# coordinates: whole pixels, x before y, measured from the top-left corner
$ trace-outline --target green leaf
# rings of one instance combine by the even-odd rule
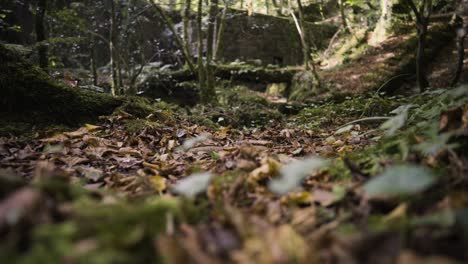
[[[388,198],[393,197],[414,194],[423,191],[435,183],[436,177],[432,172],[432,171],[425,167],[409,165],[398,165],[400,166],[395,166],[388,169],[382,174],[366,183],[364,187],[364,191],[370,198],[377,197],[384,197]]]

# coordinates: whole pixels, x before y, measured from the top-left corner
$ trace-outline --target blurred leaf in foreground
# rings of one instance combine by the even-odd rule
[[[302,181],[312,173],[324,167],[328,164],[327,160],[317,157],[310,157],[303,160],[298,160],[291,163],[281,168],[280,173],[280,178],[271,181],[269,185],[270,190],[278,194],[284,194],[292,190],[300,185]]]
[[[178,194],[189,198],[193,198],[198,194],[206,190],[210,182],[213,175],[207,171],[203,173],[197,173],[185,178],[178,181],[176,185],[171,189]]]
[[[431,186],[436,180],[436,176],[427,168],[419,166],[409,165],[398,165],[400,166],[395,166],[388,169],[382,174],[366,183],[364,187],[364,190],[368,197],[372,198],[375,197],[384,197],[388,198],[397,196],[413,194],[424,190]]]

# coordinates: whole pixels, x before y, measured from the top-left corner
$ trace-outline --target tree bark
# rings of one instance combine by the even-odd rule
[[[312,67],[312,72],[314,76],[316,86],[320,88],[321,84],[320,79],[318,74],[312,57],[310,51],[310,45],[309,40],[305,31],[305,23],[303,13],[303,8],[301,0],[297,0],[298,9],[299,17],[299,21],[296,17],[290,5],[289,7],[291,14],[296,25],[297,30],[300,37],[303,54],[305,69],[306,71],[310,70],[310,66]],[[310,61],[310,65],[309,64]]]
[[[342,24],[344,28],[345,32],[349,33],[350,32],[349,27],[348,25],[346,16],[344,6],[344,1],[346,0],[339,0],[339,5],[340,13],[342,21]]]
[[[424,51],[426,43],[427,33],[427,25],[420,25],[421,28],[418,31],[418,40],[417,59],[416,68],[417,78],[417,82],[419,86],[421,92],[423,92],[429,87],[429,83],[426,77],[425,56]]]
[[[117,66],[118,58],[118,53],[117,44],[118,40],[117,29],[116,12],[114,0],[110,0],[111,2],[111,7],[110,30],[110,35],[109,39],[110,39],[109,45],[110,55],[111,77],[112,81],[111,86],[111,93],[114,97],[120,90],[120,81],[118,76],[119,70]]]
[[[183,17],[183,36],[184,44],[187,48],[187,52],[190,57],[192,57],[191,52],[189,46],[190,48],[189,31],[190,14],[191,8],[191,0],[185,0],[185,5]]]
[[[229,8],[230,0],[225,0],[225,6],[223,10],[223,13],[219,21],[218,29],[217,32],[216,43],[214,52],[213,56],[213,60],[216,60],[218,55],[218,53],[222,44],[222,39],[224,31],[226,21],[227,13]]]
[[[203,38],[202,21],[202,16],[203,0],[198,0],[197,17],[197,24],[198,46],[198,77],[199,87],[201,94],[202,100],[204,100],[204,92],[206,88],[205,77],[205,69],[203,61],[203,53],[204,47],[203,42],[204,36]]]
[[[392,10],[394,3],[393,5],[393,0],[381,0],[380,3],[380,16],[376,26],[372,33],[372,35],[370,41],[369,41],[371,45],[376,45],[384,41],[389,34],[392,24],[392,18],[393,14]],[[366,3],[370,4],[369,2]]]
[[[293,13],[293,17],[298,25],[298,32],[299,30],[302,46],[304,63],[305,67],[305,70],[309,70],[309,56],[310,49],[309,44],[306,38],[304,30],[304,20],[302,6],[301,0],[297,0],[298,10],[299,16],[299,20],[298,22]]]
[[[206,90],[202,99],[206,102],[210,102],[214,101],[215,97],[215,80],[213,67],[212,62],[213,64],[213,58],[215,42],[215,28],[216,18],[218,10],[218,0],[210,0],[210,7],[208,21],[207,44],[206,67]]]
[[[421,92],[423,92],[429,87],[429,83],[426,76],[425,67],[425,57],[424,52],[426,41],[430,15],[431,15],[432,1],[430,0],[423,0],[420,6],[420,9],[417,8],[413,0],[407,0],[407,1],[416,18],[416,22],[418,38],[418,44],[416,62],[416,70],[417,82]]]
[[[460,28],[457,33],[457,44],[458,56],[456,68],[454,77],[451,82],[451,86],[454,87],[459,82],[464,65],[465,51],[464,43],[467,33],[465,28]]]
[[[46,42],[45,44],[46,36],[45,23],[45,19],[47,8],[47,0],[38,0],[36,12],[36,26],[35,24],[36,32],[36,37],[38,44],[37,48],[38,52],[39,62],[39,66],[47,72],[48,66],[48,50]]]
[[[98,78],[96,60],[96,55],[95,51],[96,47],[95,40],[95,36],[90,34],[90,44],[89,48],[90,54],[90,60],[91,70],[93,77],[93,85],[96,86],[98,85]]]

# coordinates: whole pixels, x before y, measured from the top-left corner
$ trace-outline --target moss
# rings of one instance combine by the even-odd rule
[[[222,92],[219,97],[220,103],[223,109],[224,115],[228,124],[239,127],[246,126],[261,126],[269,124],[272,121],[277,121],[281,119],[282,115],[278,110],[276,105],[273,104],[263,97],[243,86],[237,86],[230,89],[228,89]]]
[[[148,98],[138,97],[132,97],[120,106],[117,110],[121,110],[133,115],[138,118],[143,118],[155,112],[155,107],[153,106]]]
[[[28,123],[35,125],[40,121],[45,123],[75,125],[78,123],[87,122],[94,120],[99,116],[109,114],[117,107],[122,104],[123,99],[119,98],[115,98],[109,95],[67,87],[56,82],[40,69],[34,66],[19,55],[7,49],[0,45],[0,80],[0,112],[4,116],[10,114],[23,120],[28,120]],[[32,117],[40,117],[37,119]]]
[[[292,118],[295,123],[306,127],[310,129],[324,129],[329,126],[339,126],[345,123],[351,119],[357,119],[361,116],[371,117],[376,116],[388,115],[388,113],[402,104],[402,98],[392,98],[370,97],[356,96],[358,97],[336,97],[334,101],[330,101],[319,104],[315,104],[300,111],[298,115]]]
[[[351,58],[356,58],[358,54],[354,55],[354,49],[358,49],[361,45],[365,44],[367,33],[367,29],[363,29],[358,31],[352,35],[345,36],[341,41],[342,42],[339,47],[327,61],[330,62],[338,62],[337,66],[338,65],[345,64],[351,62]]]
[[[125,122],[124,126],[124,130],[129,133],[132,134],[136,134],[140,132],[144,129],[148,127],[157,127],[158,125],[158,123],[149,121],[144,119],[140,119],[138,118],[136,119],[131,119]]]

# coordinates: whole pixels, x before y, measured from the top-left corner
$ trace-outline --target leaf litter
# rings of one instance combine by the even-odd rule
[[[254,128],[206,127],[176,114],[169,118],[158,119],[156,113],[141,127],[126,130],[129,124],[139,119],[126,112],[118,112],[97,124],[88,124],[74,131],[26,141],[13,136],[0,138],[0,233],[2,237],[0,256],[19,263],[31,263],[42,259],[46,263],[86,263],[99,260],[103,263],[146,263],[151,262],[184,263],[427,263],[464,263],[467,259],[468,211],[466,138],[468,134],[466,98],[468,91],[461,89],[435,95],[427,94],[402,102],[398,112],[379,131],[379,122],[348,125],[339,130],[337,126],[362,118],[354,113],[341,119],[341,124],[321,127],[317,129],[304,127],[295,123],[300,117],[291,117],[287,124],[276,120],[267,126]],[[424,111],[430,105],[437,115]]]

